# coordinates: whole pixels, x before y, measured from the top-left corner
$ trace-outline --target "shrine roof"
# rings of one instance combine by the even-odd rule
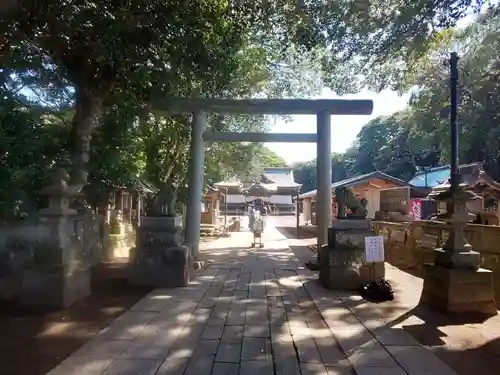
[[[232,180],[218,182],[212,185],[217,188],[222,188],[231,187],[238,188],[242,186],[242,182],[240,180],[236,179],[232,179]]]
[[[134,189],[143,193],[154,193],[158,192],[159,189],[157,188],[153,185],[145,180],[137,178],[135,180]]]
[[[375,171],[370,173],[356,176],[346,179],[332,183],[331,185],[332,193],[336,188],[343,187],[352,187],[361,185],[366,184],[369,180],[377,178],[382,180],[389,181],[393,183],[398,186],[402,187],[406,186],[410,188],[416,194],[414,195],[425,196],[424,190],[409,183],[384,173],[379,171]],[[317,189],[310,191],[299,195],[299,199],[317,196]]]
[[[150,194],[158,192],[159,189],[157,187],[145,180],[135,176],[131,176],[128,181],[123,181],[119,182],[108,180],[102,180],[98,182],[103,185],[113,189],[126,191],[139,192],[145,194]]]
[[[464,189],[472,190],[477,188],[481,189],[484,188],[488,188],[494,191],[500,192],[500,183],[492,179],[482,168],[482,163],[480,168],[472,168],[467,171],[470,173],[465,173],[460,167],[460,173],[461,177],[460,186]],[[448,179],[440,184],[434,187],[428,197],[434,197],[442,191],[450,188],[450,183]]]
[[[276,193],[279,187],[275,184],[266,184],[258,182],[253,184],[249,187],[247,189],[243,190],[243,194],[250,196],[254,196],[258,197],[261,196],[266,196],[271,195]]]
[[[293,169],[290,167],[277,167],[275,168],[264,168],[262,173],[262,177],[270,182],[275,184],[279,187],[288,187],[297,188],[302,186],[294,181]]]
[[[419,187],[435,188],[439,186],[447,183],[450,177],[450,165],[445,165],[417,172],[409,182],[413,185]],[[478,178],[481,172],[485,173],[483,169],[483,162],[475,162],[473,163],[464,164],[459,166],[460,173],[462,178],[462,182],[469,184],[474,183]]]
[[[280,190],[280,191],[290,189],[295,190],[301,187],[302,185],[294,181],[293,171],[291,167],[276,167],[274,168],[264,168],[258,180],[258,182],[264,186],[275,191]],[[254,181],[243,182],[234,178],[233,180],[223,181],[214,184],[215,187],[223,188],[247,190],[251,185],[255,183]]]

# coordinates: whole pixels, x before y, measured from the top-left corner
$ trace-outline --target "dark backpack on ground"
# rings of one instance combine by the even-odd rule
[[[394,293],[391,286],[388,281],[384,279],[380,279],[380,280],[363,284],[360,287],[360,293],[363,298],[367,301],[377,303],[394,300]]]

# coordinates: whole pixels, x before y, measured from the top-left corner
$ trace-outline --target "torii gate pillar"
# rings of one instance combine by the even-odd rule
[[[332,223],[332,191],[331,187],[332,181],[332,167],[331,163],[332,159],[331,144],[331,115],[329,111],[323,110],[317,114],[317,185],[316,212],[317,234],[317,250],[318,255],[322,246],[328,243],[328,229]]]
[[[193,123],[191,136],[190,155],[188,175],[188,199],[186,223],[186,244],[191,247],[191,256],[196,260],[199,255],[202,192],[204,172],[204,141],[249,142],[317,142],[317,159],[318,177],[316,211],[316,216],[318,228],[318,252],[323,245],[327,244],[328,230],[332,223],[331,156],[331,115],[370,115],[373,110],[373,100],[344,100],[332,99],[310,100],[295,99],[285,100],[281,99],[261,100],[191,99],[168,99],[156,104],[155,108],[160,108],[169,113],[193,113]],[[240,133],[220,132],[206,132],[206,112],[211,113],[262,115],[317,115],[317,134]]]
[[[205,145],[203,137],[206,127],[206,114],[202,111],[198,111],[193,114],[190,148],[190,156],[188,164],[188,189],[187,187],[188,202],[186,216],[185,242],[191,249],[191,255],[196,261],[199,256],[199,249],[201,218],[201,206],[203,195],[204,165],[205,157]]]

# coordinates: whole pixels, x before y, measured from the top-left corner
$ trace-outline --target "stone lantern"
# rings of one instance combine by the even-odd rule
[[[464,190],[460,183],[459,152],[458,95],[458,64],[459,58],[456,52],[452,52],[449,59],[450,73],[450,106],[449,110],[450,122],[450,153],[451,157],[450,180],[450,187],[433,199],[447,203],[447,214],[445,218],[449,225],[449,236],[442,248],[435,249],[434,256],[434,263],[424,265],[424,283],[421,298],[421,302],[443,312],[489,316],[497,314],[494,296],[494,280],[492,271],[480,268],[480,254],[472,249],[465,238],[464,231],[468,218],[466,203],[476,197],[474,193]]]
[[[469,217],[466,207],[467,202],[477,198],[476,194],[470,191],[466,191],[460,187],[457,189],[449,189],[442,192],[434,198],[438,202],[445,202],[447,207],[447,215],[443,218],[450,226],[449,235],[443,247],[439,249],[435,249],[435,265],[457,269],[465,269],[473,271],[477,271],[480,266],[480,254],[472,249],[472,246],[468,243],[464,233],[465,226],[468,221]]]
[[[80,194],[81,186],[72,186],[68,184],[69,176],[64,169],[56,169],[52,175],[52,185],[43,189],[41,193],[49,196],[49,204],[47,208],[40,210],[40,227],[42,235],[38,238],[37,245],[34,251],[34,259],[25,268],[23,272],[21,292],[19,296],[20,304],[26,306],[43,306],[53,308],[67,308],[77,301],[87,297],[90,293],[90,264],[85,255],[85,250],[82,238],[84,228],[77,211],[69,207],[70,199]]]

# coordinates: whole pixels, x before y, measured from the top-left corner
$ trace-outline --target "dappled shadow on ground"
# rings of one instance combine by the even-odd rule
[[[418,343],[429,348],[459,375],[466,375],[474,372],[491,375],[496,374],[500,365],[500,320],[497,316],[484,321],[473,321],[474,317],[459,317],[438,313],[418,304],[421,285],[412,286],[410,282],[404,283],[404,278],[399,277],[402,272],[388,265],[387,277],[395,290],[395,300],[377,304],[367,302],[354,292],[327,291],[319,285],[318,280],[310,280],[303,284],[308,290],[322,288],[322,300],[316,302],[323,315],[344,325],[336,331],[335,326],[331,329],[336,336],[341,346],[348,348],[368,346],[372,347],[376,338],[400,362],[399,356],[406,357],[405,350],[417,356],[414,346]],[[357,333],[343,336],[346,332]],[[392,349],[399,352],[392,353]]]
[[[492,375],[497,373],[500,366],[500,317],[496,316],[485,321],[479,320],[475,317],[457,317],[439,313],[419,304],[423,282],[421,273],[411,269],[404,272],[388,264],[386,264],[386,277],[395,290],[395,300],[378,304],[368,303],[355,293],[328,291],[322,287],[316,279],[304,282],[306,289],[321,289],[325,297],[318,303],[323,314],[328,315],[356,331],[356,321],[362,322],[364,329],[360,329],[357,335],[351,335],[344,344],[347,348],[353,345],[369,345],[375,337],[383,343],[397,345],[405,347],[417,358],[417,353],[407,340],[409,336],[420,344],[429,348],[459,375],[478,373]],[[303,263],[314,259],[317,255],[295,238],[293,228],[285,226],[279,231],[290,239],[290,248]],[[339,332],[339,338],[343,335]]]
[[[136,288],[129,286],[123,279],[107,278],[102,275],[114,275],[119,271],[117,266],[107,272],[105,268],[98,271],[93,279],[91,296],[68,309],[56,311],[49,311],[37,309],[24,309],[17,307],[14,301],[4,302],[0,305],[0,331],[2,335],[0,342],[0,375],[44,375],[65,358],[71,354],[86,342],[128,309],[149,292],[150,288]]]
[[[358,375],[375,373],[401,374],[400,365],[409,373],[428,373],[448,375],[447,368],[418,343],[426,344],[460,375],[476,372],[491,375],[498,372],[500,326],[494,318],[479,325],[464,325],[419,307],[418,302],[422,281],[391,267],[387,266],[387,277],[395,289],[395,301],[378,304],[368,303],[355,293],[325,290],[317,281],[317,276],[300,265],[315,255],[308,249],[294,244],[290,253],[288,245],[294,241],[279,238],[272,231],[264,236],[265,248],[250,249],[251,233],[236,233],[233,239],[220,239],[202,252],[209,264],[186,288],[156,289],[125,313],[66,361],[57,374],[82,374],[76,368],[93,365],[108,369],[106,373],[153,373],[158,369],[158,373],[175,365],[180,374],[207,374],[240,369],[240,374],[267,373],[322,375],[331,369],[331,373],[354,374],[349,370],[355,369]],[[48,341],[50,335],[59,332],[46,328],[38,327],[38,337]],[[116,304],[103,305],[93,314],[109,315]],[[481,341],[470,342],[471,332],[481,328]],[[95,333],[106,325],[104,318],[98,322],[92,320]],[[69,321],[87,325],[83,312],[79,319],[75,316]],[[74,325],[74,331],[86,338],[89,334]],[[41,374],[45,372],[18,372],[4,374]],[[26,359],[11,351],[9,356]],[[65,339],[60,327],[58,340]],[[34,343],[30,349],[41,352]],[[109,298],[118,291],[110,290]],[[124,287],[129,295],[133,290]]]

